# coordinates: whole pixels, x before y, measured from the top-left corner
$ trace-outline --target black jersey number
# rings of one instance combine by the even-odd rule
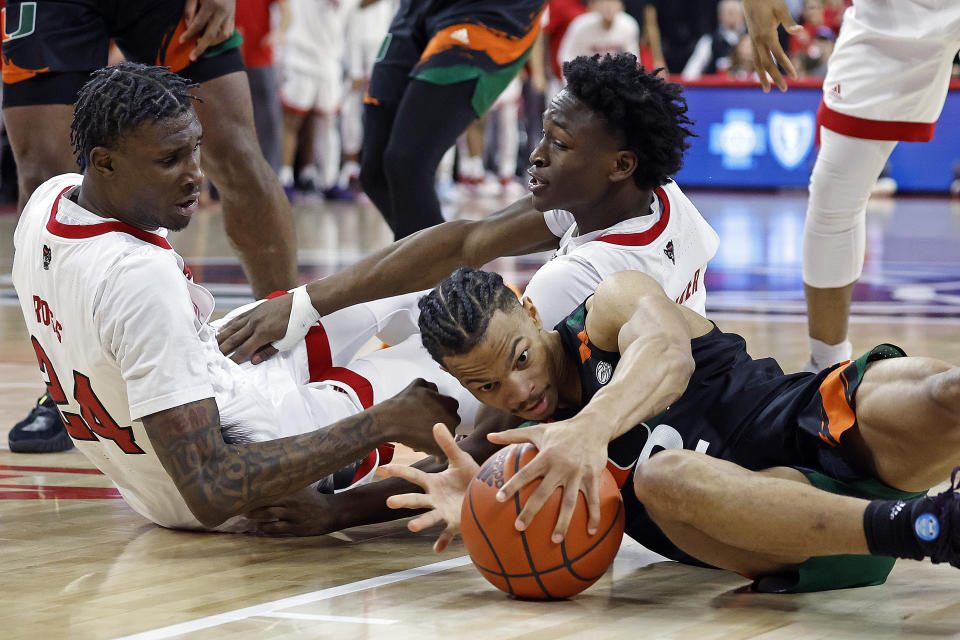
[[[67,431],[74,439],[88,441],[98,441],[97,436],[114,441],[125,453],[136,454],[146,453],[135,443],[132,427],[120,427],[103,405],[91,387],[89,377],[74,370],[74,397],[79,405],[82,413],[78,414],[63,411],[60,407],[69,403],[61,384],[49,358],[36,338],[31,335],[31,340],[41,371],[46,377],[45,381],[49,397],[57,404]]]

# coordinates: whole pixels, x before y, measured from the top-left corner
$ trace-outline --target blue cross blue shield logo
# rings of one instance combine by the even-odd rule
[[[783,168],[789,170],[795,169],[805,160],[813,146],[815,126],[816,126],[815,115],[813,111],[806,111],[791,114],[773,110],[770,115],[768,123],[769,129],[770,148],[774,157]]]
[[[712,123],[709,128],[709,149],[710,153],[722,156],[722,164],[725,169],[744,170],[753,168],[755,156],[766,153],[765,128],[754,122],[754,112],[749,109],[729,109],[724,112],[723,123]]]

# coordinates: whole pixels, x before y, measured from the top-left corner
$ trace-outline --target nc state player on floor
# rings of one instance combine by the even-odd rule
[[[420,380],[392,398],[420,372],[413,362],[398,368],[385,350],[355,361],[356,350],[375,333],[390,332],[396,340],[413,331],[410,296],[352,307],[312,323],[308,335],[265,367],[239,366],[220,352],[209,320],[214,298],[185,273],[183,261],[166,242],[166,232],[186,227],[195,211],[202,177],[199,161],[202,132],[189,90],[197,85],[161,68],[127,63],[99,70],[79,92],[71,138],[86,167],[83,175],[65,174],[43,183],[29,200],[16,229],[13,281],[50,398],[57,404],[77,448],[115,483],[130,507],[162,527],[232,530],[246,526],[237,516],[319,481],[359,459],[366,463],[348,473],[343,484],[368,478],[378,461],[377,448],[398,439],[420,448],[433,442],[426,420],[445,418],[457,423],[456,403]],[[442,393],[455,397],[463,387],[435,368]],[[342,488],[335,474],[327,491]]]

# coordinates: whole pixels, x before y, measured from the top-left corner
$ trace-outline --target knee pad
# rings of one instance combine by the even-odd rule
[[[806,284],[819,288],[833,288],[845,286],[857,280],[863,268],[865,244],[865,210],[872,188],[896,142],[852,138],[821,128],[821,145],[811,178],[809,199],[804,231],[803,278]]]

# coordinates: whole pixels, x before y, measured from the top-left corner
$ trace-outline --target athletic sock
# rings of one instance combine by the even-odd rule
[[[845,340],[837,344],[830,345],[811,337],[810,336],[809,341],[810,346],[811,360],[817,369],[823,369],[838,363],[846,361],[851,359],[852,351],[852,345],[849,340]]]
[[[960,569],[960,482],[960,466],[953,471],[949,489],[935,496],[924,496],[906,501],[900,500],[887,501],[879,500],[871,501],[866,508],[863,521],[866,540],[871,554],[919,560],[928,557],[934,563],[948,563]]]
[[[918,560],[924,559],[925,554],[915,528],[917,517],[924,514],[932,515],[932,500],[927,497],[916,500],[905,501],[899,500],[874,500],[869,503],[864,514],[864,529],[870,554]]]

